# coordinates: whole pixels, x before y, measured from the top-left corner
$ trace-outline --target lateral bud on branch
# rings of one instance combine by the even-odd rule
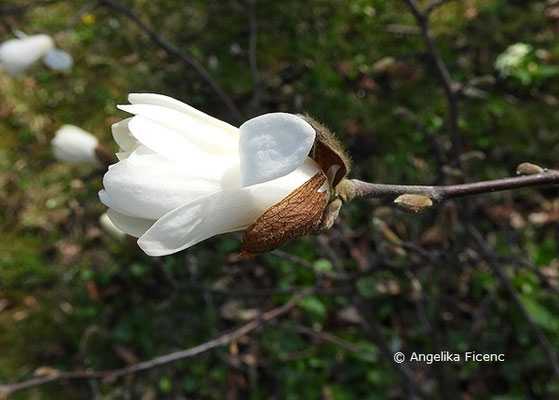
[[[431,198],[425,195],[409,194],[404,194],[399,196],[394,200],[394,204],[400,208],[405,211],[417,213],[422,211],[432,206],[433,202]]]
[[[545,171],[544,168],[534,164],[526,162],[519,164],[516,170],[516,174],[519,175],[532,175],[541,173]]]

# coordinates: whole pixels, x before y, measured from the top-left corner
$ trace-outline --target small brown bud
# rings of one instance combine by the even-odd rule
[[[482,161],[486,159],[486,155],[482,152],[477,150],[473,150],[464,153],[459,156],[461,162],[468,163],[472,161]]]
[[[392,57],[385,57],[375,62],[372,67],[373,71],[377,73],[382,73],[387,71],[391,68],[397,63],[395,59]]]
[[[538,174],[544,172],[544,169],[541,167],[532,163],[524,162],[517,166],[516,173],[518,175],[529,175]]]
[[[49,366],[41,366],[36,369],[33,373],[34,376],[39,377],[43,377],[56,374],[59,372],[56,368]]]
[[[450,178],[459,179],[463,178],[463,173],[460,169],[451,167],[446,165],[442,167],[442,172],[447,176]]]
[[[409,194],[403,194],[396,198],[394,202],[398,207],[406,211],[414,212],[416,213],[421,211],[432,206],[433,202],[431,198],[425,195]]]

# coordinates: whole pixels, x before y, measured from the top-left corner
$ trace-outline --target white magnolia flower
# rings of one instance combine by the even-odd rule
[[[17,75],[24,72],[33,64],[37,61],[42,58],[46,65],[53,69],[62,70],[69,69],[73,63],[72,57],[67,53],[56,48],[53,39],[49,36],[45,34],[40,34],[27,36],[21,32],[18,38],[9,40],[0,44],[0,66],[8,75]]]
[[[77,164],[86,163],[92,163],[99,164],[100,162],[96,154],[96,150],[100,141],[90,133],[74,125],[64,125],[58,129],[51,143],[54,155],[57,160],[69,163]]]
[[[101,201],[109,207],[107,214],[117,227],[135,237],[139,237],[138,244],[147,254],[155,256],[167,255],[182,250],[217,234],[245,229],[274,204],[278,203],[320,171],[319,166],[307,156],[315,140],[315,130],[304,120],[292,114],[280,113],[267,114],[247,121],[238,129],[172,98],[154,94],[130,94],[130,104],[118,108],[135,115],[112,126],[113,137],[120,147],[119,162],[110,167],[103,180],[104,188],[99,194]]]

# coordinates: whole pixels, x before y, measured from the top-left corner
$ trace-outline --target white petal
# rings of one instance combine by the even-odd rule
[[[228,131],[232,134],[238,135],[238,129],[235,127],[223,121],[208,115],[187,104],[168,96],[158,94],[146,93],[132,93],[127,97],[131,104],[149,104],[162,106],[176,110],[207,123]]]
[[[216,167],[228,169],[235,167],[235,169],[240,171],[240,163],[237,153],[219,153],[209,152],[201,149],[179,133],[140,116],[134,116],[127,126],[137,140],[157,154],[181,164],[197,170],[205,168],[209,166],[214,170]]]
[[[60,70],[65,71],[70,69],[73,65],[73,59],[71,55],[63,50],[57,49],[53,47],[49,49],[43,58],[43,62],[50,68],[56,70]]]
[[[103,180],[106,195],[100,195],[102,202],[119,212],[130,215],[150,219],[157,219],[179,206],[195,199],[220,190],[226,187],[235,187],[239,185],[238,165],[233,157],[227,160],[224,156],[222,161],[229,161],[229,164],[189,164],[190,159],[185,159],[183,164],[179,165],[157,154],[138,155],[139,148],[129,157],[110,167]]]
[[[251,197],[249,192],[238,189],[228,189],[196,200],[186,204],[170,212],[157,221],[138,241],[138,245],[149,255],[154,256],[168,255],[184,249],[215,235],[246,227],[259,216],[251,205]]]
[[[138,244],[148,255],[161,256],[177,252],[218,234],[244,229],[252,223],[270,207],[280,201],[320,170],[314,161],[309,159],[299,169],[284,177],[262,184],[239,189],[226,189],[193,201],[171,211],[160,219],[139,239]]]
[[[113,200],[107,192],[107,191],[103,189],[98,192],[98,196],[101,202],[106,206],[113,210],[117,211],[121,214],[127,215],[133,217],[138,217],[135,215],[131,215],[126,209],[122,208],[120,208],[118,204]],[[110,168],[112,166],[109,166],[109,170]]]
[[[149,120],[158,125],[174,132],[198,147],[206,151],[216,153],[230,153],[238,151],[238,135],[228,130],[206,122],[200,119],[168,107],[148,104],[134,104],[130,105],[117,106],[122,110],[142,117],[143,120]],[[131,132],[136,136],[133,128],[129,125]]]
[[[10,75],[16,75],[22,73],[35,62],[45,55],[48,50],[54,46],[53,40],[48,35],[42,34],[24,37],[20,39],[12,39],[5,42],[0,45],[0,67],[6,71]]]
[[[64,125],[56,131],[55,136],[51,142],[54,155],[58,160],[70,163],[99,163],[95,153],[95,149],[98,143],[98,139],[90,133],[76,126],[70,125]]]
[[[136,217],[133,217],[119,213],[115,210],[109,209],[106,214],[110,219],[110,220],[117,228],[126,233],[132,236],[137,238],[141,236],[154,224],[154,220],[145,219]]]
[[[126,237],[126,233],[117,227],[115,225],[108,216],[106,212],[99,217],[99,224],[105,233],[114,238],[118,240],[122,240]]]
[[[129,157],[132,153],[131,152],[121,151],[123,152],[119,152],[115,153],[115,155],[119,161],[121,161]]]
[[[176,131],[163,126],[141,116],[135,116],[129,121],[128,126],[131,133],[137,141],[148,147],[153,151],[167,158],[178,160],[184,159],[188,154],[204,154],[199,148],[186,137]]]
[[[133,150],[139,143],[130,132],[128,125],[132,118],[130,117],[116,123],[111,126],[112,135],[114,139],[121,149],[128,152]]]
[[[298,168],[308,156],[314,142],[316,133],[312,126],[302,119],[292,114],[282,113],[271,113],[254,118],[244,123],[240,128],[239,153],[241,165],[241,174],[243,186],[253,185],[275,179],[288,174]]]
[[[289,174],[274,180],[251,186],[244,188],[244,190],[251,190],[254,206],[261,210],[261,214],[271,206],[277,203],[286,197],[294,190],[302,185],[320,171],[320,168],[313,159],[307,158],[301,166]]]

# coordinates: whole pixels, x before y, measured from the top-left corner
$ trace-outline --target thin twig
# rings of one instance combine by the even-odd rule
[[[360,181],[355,179],[351,180],[355,188],[355,193],[353,198],[378,198],[395,197],[404,194],[414,194],[427,196],[436,201],[441,201],[454,198],[478,194],[509,190],[527,187],[535,186],[559,184],[559,170],[554,170],[550,169],[538,174],[528,175],[478,182],[461,184],[440,186],[404,185],[379,184]]]
[[[125,16],[133,22],[148,35],[150,39],[168,52],[178,57],[193,68],[203,80],[207,82],[225,105],[234,119],[236,123],[240,123],[244,121],[244,117],[232,100],[221,87],[210,75],[202,65],[192,56],[183,50],[172,44],[161,36],[159,33],[149,26],[137,15],[129,9],[119,4],[112,0],[98,0],[104,5],[120,13]]]
[[[471,344],[474,338],[482,328],[482,323],[487,316],[488,311],[490,310],[490,306],[493,302],[497,293],[497,291],[501,284],[497,284],[490,289],[484,297],[473,315],[472,322],[468,331],[467,341],[468,345],[466,348],[472,348]]]
[[[373,340],[379,348],[381,354],[386,361],[389,362],[407,386],[410,393],[414,395],[420,398],[425,399],[431,398],[419,384],[415,379],[413,372],[407,365],[394,362],[394,354],[389,345],[381,330],[379,321],[371,310],[372,309],[364,300],[361,296],[355,294],[352,301],[358,310],[361,317],[361,323],[365,334]]]
[[[39,0],[21,5],[11,5],[0,7],[0,16],[2,16],[10,14],[14,14],[26,11],[28,8],[32,8],[38,6],[51,5],[61,0]]]
[[[251,101],[251,106],[253,114],[257,116],[260,112],[260,83],[256,52],[257,52],[258,27],[256,19],[255,8],[256,0],[247,0],[250,36],[249,37],[249,48],[248,55],[251,75],[252,77],[252,87],[253,97]]]
[[[496,258],[486,244],[481,234],[473,225],[469,224],[467,229],[474,239],[488,260],[489,265],[509,293],[512,299],[518,308],[534,334],[543,352],[545,357],[547,357],[553,372],[559,379],[559,360],[547,338],[532,318],[529,312],[526,308],[512,282],[499,266]]]
[[[425,14],[428,15],[429,15],[442,5],[452,0],[434,0],[425,10]]]
[[[366,354],[370,354],[373,356],[374,354],[367,349],[340,338],[334,334],[322,331],[317,331],[309,327],[302,325],[295,325],[291,330],[295,332],[299,333],[319,339],[319,340],[332,343],[347,351],[362,355]]]
[[[177,290],[189,292],[201,292],[205,294],[218,295],[222,295],[227,297],[236,298],[270,297],[285,295],[290,295],[309,288],[296,287],[278,288],[242,289],[230,288],[216,288],[195,284],[178,284],[176,287]],[[334,296],[346,295],[351,293],[351,288],[346,286],[337,288],[324,288],[317,285],[310,287],[315,295]]]
[[[85,4],[78,12],[78,13],[74,15],[62,30],[63,31],[68,31],[74,28],[77,23],[81,20],[83,16],[89,13],[99,6],[100,2],[96,0]]]
[[[281,306],[264,313],[259,317],[240,327],[230,332],[221,335],[214,339],[194,347],[161,356],[120,369],[103,371],[61,372],[16,383],[0,385],[0,395],[6,396],[18,391],[34,387],[55,381],[68,380],[113,379],[132,374],[196,356],[218,347],[228,344],[261,327],[266,323],[271,321],[285,314],[295,307],[299,302],[311,293],[312,289],[305,289],[292,297],[288,302]]]
[[[438,51],[435,41],[434,36],[429,24],[429,17],[428,12],[422,12],[415,0],[404,0],[410,9],[420,27],[430,56],[436,69],[443,86],[447,101],[449,110],[449,125],[450,137],[452,145],[452,150],[454,161],[459,164],[459,156],[462,151],[461,139],[458,127],[458,103],[456,94],[453,88],[452,80],[448,70]]]
[[[384,27],[383,31],[387,33],[391,33],[401,35],[421,35],[421,29],[416,26],[397,24],[389,24]]]
[[[320,271],[315,268],[314,264],[296,255],[289,252],[277,249],[269,253],[279,258],[283,259],[299,266],[307,270],[320,279],[325,278],[333,280],[346,280],[347,278],[346,274],[329,271]]]
[[[545,288],[557,295],[559,294],[559,289],[552,283],[553,277],[548,275],[543,272],[537,267],[527,260],[520,258],[517,256],[502,256],[496,255],[498,260],[499,261],[511,264],[512,265],[518,265],[519,267],[528,269],[538,277],[543,288]]]
[[[399,107],[393,110],[394,115],[398,116],[402,116],[410,120],[416,127],[429,141],[429,146],[432,150],[437,168],[437,182],[443,182],[444,174],[443,169],[445,156],[445,152],[443,148],[439,143],[436,133],[429,130],[418,118],[412,111],[407,109],[404,107]]]

